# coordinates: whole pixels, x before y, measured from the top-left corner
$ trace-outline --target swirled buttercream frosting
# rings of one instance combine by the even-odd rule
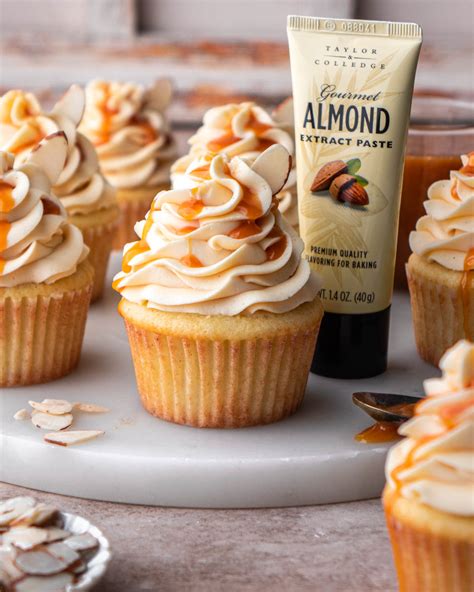
[[[320,284],[306,261],[301,258],[303,243],[279,212],[273,197],[284,185],[291,165],[288,152],[281,145],[273,145],[251,163],[240,157],[229,158],[226,154],[202,156],[189,166],[189,174],[200,181],[189,189],[174,189],[158,193],[145,220],[136,224],[136,231],[141,240],[125,246],[122,271],[115,277],[114,286],[127,300],[160,310],[215,315],[251,314],[256,311],[287,312],[316,297]]]
[[[58,133],[43,140],[36,149],[19,162],[14,161],[14,154],[0,151],[0,287],[11,287],[27,283],[52,283],[75,272],[79,263],[83,261],[88,253],[88,249],[84,244],[80,230],[68,222],[66,212],[59,199],[52,193],[51,188],[61,172],[67,155],[67,144],[64,134]]]
[[[138,84],[115,82],[109,82],[98,80],[88,84],[86,88],[86,108],[80,129],[93,143],[98,153],[101,169],[108,180],[114,187],[121,189],[147,186],[154,187],[169,181],[169,171],[171,162],[176,156],[176,147],[165,114],[172,95],[171,85],[168,80],[158,80],[150,89]]]
[[[298,216],[296,192],[296,172],[294,154],[293,105],[291,99],[287,99],[275,109],[272,116],[253,102],[247,102],[216,107],[209,110],[203,118],[203,124],[189,140],[190,148],[189,154],[177,160],[172,169],[172,179],[173,187],[180,188],[185,185],[192,186],[194,180],[188,168],[196,158],[208,152],[225,154],[229,157],[239,156],[248,160],[255,160],[265,149],[274,144],[280,144],[287,149],[293,160],[293,165],[285,185],[277,196],[280,210],[294,227],[298,225]]]
[[[431,185],[428,191],[428,199],[424,204],[426,215],[419,219],[415,230],[410,235],[410,246],[413,252],[432,261],[437,263],[450,270],[461,271],[472,268],[473,258],[469,255],[474,253],[474,151],[466,155],[461,156],[463,168],[457,171],[451,171],[449,180],[440,180]]]
[[[61,200],[69,214],[86,214],[113,206],[115,202],[115,191],[100,172],[97,155],[91,143],[84,135],[77,131],[77,127],[82,117],[85,103],[84,89],[74,84],[50,111],[45,111],[33,94],[18,90],[8,91],[0,100],[0,149],[16,154],[16,162],[24,161],[43,138],[59,131],[64,131],[68,144],[67,158],[63,169],[54,187],[54,192]]]
[[[443,374],[441,378],[426,380],[424,384],[427,397],[416,406],[414,417],[400,427],[399,433],[407,437],[389,451],[386,466],[386,475],[389,485],[405,498],[415,500],[440,511],[463,516],[474,516],[474,344],[467,341],[460,341],[444,355],[439,364]]]

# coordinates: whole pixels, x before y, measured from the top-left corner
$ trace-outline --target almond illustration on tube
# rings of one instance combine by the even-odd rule
[[[317,172],[310,188],[311,192],[318,192],[328,190],[332,182],[339,176],[348,172],[347,164],[341,160],[336,160],[327,163]]]

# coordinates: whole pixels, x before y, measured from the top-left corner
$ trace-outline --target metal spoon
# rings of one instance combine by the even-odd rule
[[[412,416],[413,406],[423,398],[420,397],[386,393],[360,392],[355,392],[352,397],[353,403],[359,407],[375,420],[378,422],[404,422]]]

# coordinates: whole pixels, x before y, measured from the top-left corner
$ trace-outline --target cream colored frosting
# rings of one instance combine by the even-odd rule
[[[410,235],[410,246],[413,252],[439,264],[451,270],[462,271],[466,269],[466,260],[470,250],[474,250],[474,151],[469,154],[461,156],[463,167],[458,171],[451,171],[449,180],[443,180],[433,183],[428,190],[428,199],[424,204],[427,215],[419,219],[416,228]]]
[[[171,162],[176,156],[176,146],[164,114],[173,94],[168,80],[159,80],[151,87],[147,89],[141,85],[130,83],[98,81],[90,82],[86,88],[86,108],[80,129],[87,135],[97,149],[101,168],[106,177],[113,186],[120,189],[146,186],[153,187],[169,182],[169,171]]]
[[[42,141],[37,149],[27,155],[20,161],[14,162],[14,155],[0,150],[0,287],[10,287],[32,282],[49,284],[74,273],[79,263],[84,260],[88,253],[88,249],[84,244],[80,230],[68,223],[65,210],[58,198],[51,191],[51,187],[61,172],[67,155],[67,144],[64,134],[57,134]]]
[[[426,380],[424,385],[427,398],[417,405],[414,417],[399,428],[399,433],[408,437],[390,450],[386,465],[386,478],[392,488],[398,488],[401,496],[419,501],[438,510],[462,516],[474,516],[474,344],[463,340],[446,352],[440,362],[443,378]]]
[[[276,143],[283,145],[293,158],[292,170],[282,191],[278,194],[279,208],[290,224],[296,227],[298,223],[298,213],[296,191],[296,172],[294,154],[293,104],[290,98],[277,107],[271,116],[263,109],[252,102],[247,102],[216,107],[211,109],[204,115],[202,127],[189,139],[190,153],[176,161],[172,168],[171,176],[173,187],[178,189],[187,186],[192,186],[194,181],[188,168],[196,158],[208,152],[225,154],[229,157],[238,156],[252,161],[268,147]]]
[[[283,313],[314,299],[320,287],[319,279],[311,271],[307,261],[302,259],[303,243],[275,206],[272,196],[283,186],[290,164],[288,153],[280,146],[274,145],[251,164],[240,157],[229,158],[224,154],[199,158],[187,169],[194,178],[201,178],[200,183],[191,189],[176,189],[160,192],[155,198],[147,218],[136,225],[136,231],[142,240],[125,246],[123,271],[116,276],[114,286],[127,300],[161,310],[216,315],[249,314],[259,310]]]
[[[83,89],[74,84],[50,112],[46,112],[33,94],[18,90],[9,91],[0,100],[0,148],[15,154],[18,162],[24,161],[35,146],[46,136],[61,130],[65,132],[68,143],[68,151],[65,166],[53,189],[55,194],[59,197],[69,214],[86,214],[113,206],[116,202],[115,192],[100,172],[98,159],[94,148],[88,139],[76,130],[84,110],[85,98]]]

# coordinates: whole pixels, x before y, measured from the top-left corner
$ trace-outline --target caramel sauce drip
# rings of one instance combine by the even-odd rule
[[[13,197],[13,187],[5,182],[0,181],[0,212],[7,213],[12,210],[15,204]],[[6,250],[7,246],[7,238],[11,225],[12,224],[6,221],[0,221],[0,252]],[[3,258],[0,258],[0,273],[3,272],[6,262]]]
[[[180,261],[182,264],[191,268],[196,268],[203,267],[202,263],[192,252],[192,243],[191,239],[187,239],[188,249],[188,254],[180,258]]]
[[[369,444],[393,441],[400,438],[397,431],[400,425],[398,422],[377,422],[360,432],[355,436],[355,440],[360,442]]]
[[[210,180],[210,178],[209,165],[204,165],[202,166],[197,168],[191,171],[190,176],[199,178],[203,180]]]
[[[188,254],[180,258],[180,261],[182,264],[192,268],[196,268],[203,267],[202,263],[196,256],[191,253]]]
[[[108,107],[108,102],[110,98],[110,89],[108,84],[104,84],[102,87],[103,95],[97,106],[101,114],[100,126],[98,130],[96,130],[96,137],[94,140],[94,145],[100,145],[109,141],[111,133],[112,121],[113,116],[117,114],[119,110]]]
[[[219,137],[209,141],[206,146],[207,150],[213,152],[218,153],[225,148],[239,141],[241,139],[233,135],[231,132],[223,135]]]
[[[441,418],[443,422],[448,429],[455,427],[456,423],[456,419],[461,415],[467,410],[474,405],[474,397],[470,397],[467,401],[454,403],[450,405],[443,407],[439,412]]]
[[[13,188],[10,184],[0,181],[0,212],[5,213],[10,212],[13,208],[15,204],[13,196]]]
[[[474,337],[470,332],[470,325],[469,321],[471,301],[470,297],[473,278],[474,262],[474,247],[468,251],[464,261],[464,270],[461,277],[460,288],[463,307],[463,322],[465,338],[472,341]]]
[[[136,256],[140,254],[144,253],[150,249],[146,240],[146,239],[150,229],[153,223],[152,213],[155,211],[153,202],[150,209],[150,210],[143,229],[142,238],[138,241],[124,254],[122,262],[122,271],[128,274],[131,270],[130,261]],[[117,289],[119,280],[115,280],[112,285],[114,289]]]
[[[11,225],[9,222],[4,221],[0,221],[0,252],[6,250],[7,244],[7,239],[8,235]],[[6,262],[3,258],[0,258],[0,273],[2,273],[4,269]]]
[[[241,239],[252,236],[259,233],[261,230],[257,223],[252,220],[245,220],[230,232],[228,236],[235,239]]]
[[[194,227],[196,226],[186,226],[176,230],[176,234],[181,235],[185,235],[190,233],[196,230],[200,226]]]
[[[474,151],[467,154],[468,159],[468,163],[462,167],[459,171],[461,173],[465,175],[472,176],[474,176]]]
[[[249,188],[243,186],[243,197],[237,206],[236,211],[244,214],[247,219],[251,221],[255,220],[261,217],[263,213],[260,203],[256,195],[251,192]]]
[[[269,233],[268,237],[279,237],[278,240],[266,249],[267,260],[272,261],[276,260],[281,257],[286,247],[287,241],[286,237],[283,233],[278,227],[274,227],[270,233]]]
[[[29,140],[22,144],[15,146],[15,148],[9,148],[9,151],[15,154],[19,154],[21,152],[29,150],[33,150],[41,141],[45,136],[40,127],[38,123],[35,122],[28,118],[29,125],[34,128],[35,132],[33,139]]]
[[[192,221],[197,217],[204,207],[204,203],[200,199],[192,198],[185,201],[180,204],[177,210],[178,214],[183,218],[188,221]]]
[[[241,140],[242,138],[237,137],[230,131],[221,136],[209,141],[206,146],[207,149],[212,152],[219,153],[227,147]],[[270,129],[272,129],[272,125],[271,125],[258,121],[252,112],[244,131],[252,131],[257,137],[260,136]],[[263,151],[275,142],[271,140],[263,139],[259,138],[258,150]]]

